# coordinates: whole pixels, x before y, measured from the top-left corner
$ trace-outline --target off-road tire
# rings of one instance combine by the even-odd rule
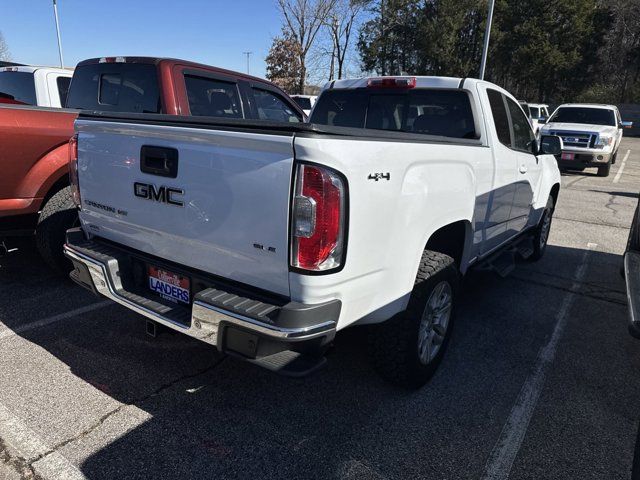
[[[555,207],[553,197],[549,196],[545,209],[538,225],[535,229],[532,237],[533,245],[533,254],[526,259],[529,261],[534,262],[540,260],[546,251],[554,210]],[[545,221],[548,215],[548,222],[546,236],[543,243],[543,240]]]
[[[369,354],[373,367],[385,380],[405,388],[416,389],[426,384],[436,370],[447,347],[453,327],[458,291],[459,273],[455,263],[451,257],[441,253],[425,250],[422,256],[414,285],[406,310],[383,323],[372,327],[369,336]],[[452,307],[444,339],[435,357],[425,365],[419,359],[418,347],[419,329],[423,313],[432,292],[442,281],[450,283],[452,294]]]
[[[610,173],[611,165],[611,163],[607,163],[606,165],[599,167],[598,168],[597,176],[600,177],[608,177]]]
[[[37,248],[41,256],[49,266],[61,273],[68,273],[72,268],[70,261],[65,258],[63,252],[63,247],[65,240],[65,235],[67,230],[77,224],[78,218],[77,210],[72,198],[70,187],[66,187],[54,194],[46,203],[40,213],[36,229],[36,242]]]

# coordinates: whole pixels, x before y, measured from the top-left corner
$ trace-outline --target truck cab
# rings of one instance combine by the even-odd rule
[[[60,108],[64,106],[73,73],[73,69],[66,69],[49,67],[27,66],[10,66],[0,68],[0,103],[46,107]]]

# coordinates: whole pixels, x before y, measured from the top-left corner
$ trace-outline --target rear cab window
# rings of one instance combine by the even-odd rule
[[[69,108],[137,113],[161,113],[161,104],[157,68],[154,64],[132,63],[97,63],[78,66],[75,71],[69,89],[66,105]]]
[[[311,119],[311,123],[323,125],[384,130],[467,139],[477,138],[474,118],[469,96],[464,90],[450,90],[430,88],[392,91],[386,90],[374,91],[370,89],[362,88],[350,90],[327,90],[320,97],[314,108]]]
[[[12,71],[4,71],[0,70],[0,99],[9,101],[10,103],[28,105],[37,105],[37,101],[34,77],[33,73]]]

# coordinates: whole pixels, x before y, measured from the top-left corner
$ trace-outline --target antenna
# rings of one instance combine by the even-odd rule
[[[250,72],[250,56],[254,53],[251,51],[246,51],[242,53],[247,56],[247,74],[251,73]]]

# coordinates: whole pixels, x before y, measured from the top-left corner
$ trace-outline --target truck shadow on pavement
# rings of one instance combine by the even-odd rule
[[[145,336],[143,319],[115,304],[57,323],[20,332],[19,336],[47,351],[71,373],[95,387],[94,395],[111,397],[123,405],[96,416],[94,425],[67,438],[57,451],[77,465],[89,479],[282,478],[414,478],[432,475],[466,478],[479,476],[526,376],[554,326],[557,312],[572,284],[572,277],[583,257],[584,250],[550,246],[544,259],[536,264],[520,263],[510,278],[502,279],[490,273],[476,272],[468,277],[451,344],[436,375],[426,387],[413,393],[387,385],[372,372],[366,358],[366,328],[353,328],[339,334],[326,369],[307,379],[286,379],[231,358],[223,358],[207,345],[179,334],[164,334],[153,340]],[[15,330],[48,314],[65,298],[80,298],[82,304],[98,301],[71,283],[51,276],[28,246],[18,253],[0,260],[0,285],[21,289],[23,296],[35,295],[39,299],[37,310],[0,304],[1,323],[11,314],[10,328]],[[618,305],[610,311],[617,341],[632,344],[626,333],[623,279],[619,276],[620,256],[593,251],[589,265],[597,267],[597,275],[586,277],[581,294],[608,291],[606,301]],[[640,362],[637,357],[621,360],[631,376],[637,374]],[[583,328],[588,318],[569,325],[568,329]],[[59,415],[74,415],[74,411],[51,410]],[[590,302],[605,302],[596,296],[586,296]],[[633,446],[621,454],[633,458]],[[622,390],[626,383],[610,385]],[[637,381],[631,387],[640,395]],[[91,405],[90,398],[78,405]]]

